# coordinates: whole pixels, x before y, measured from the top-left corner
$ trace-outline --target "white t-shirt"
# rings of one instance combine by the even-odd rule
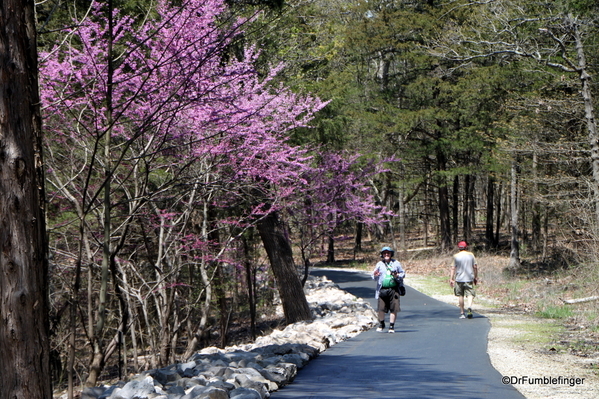
[[[456,268],[455,282],[472,282],[474,279],[474,267],[477,263],[475,257],[471,252],[467,251],[461,251],[453,256],[453,267],[457,267]]]

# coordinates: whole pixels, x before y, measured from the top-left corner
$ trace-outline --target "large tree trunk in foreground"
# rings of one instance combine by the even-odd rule
[[[268,255],[278,288],[286,321],[289,324],[305,320],[310,320],[312,317],[301,282],[297,273],[293,258],[291,245],[283,222],[281,221],[277,212],[272,212],[259,222],[257,226],[266,251]]]
[[[48,312],[49,307],[47,287],[48,273],[47,248],[45,226],[42,157],[42,138],[37,77],[37,52],[33,1],[15,0],[0,0],[0,7],[0,353],[0,397],[14,399],[51,399],[52,395],[49,367],[49,335]]]

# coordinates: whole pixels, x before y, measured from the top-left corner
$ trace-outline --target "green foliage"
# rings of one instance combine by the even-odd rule
[[[536,312],[537,316],[544,318],[553,319],[565,319],[573,316],[573,311],[568,307],[564,305],[560,306],[553,306],[549,305],[547,306],[543,306],[540,310]]]
[[[599,3],[595,0],[568,0],[570,1],[565,1],[566,5],[566,9],[571,12],[576,12],[596,19],[599,15]]]
[[[36,2],[36,13],[38,36],[38,46],[43,48],[56,42],[56,37],[65,27],[72,26],[75,20],[78,20],[89,14],[90,7],[93,3],[87,0],[74,0],[70,1],[58,0],[50,0],[48,1]],[[152,14],[156,5],[156,0],[113,0],[113,6],[118,9],[122,14],[134,16],[137,21],[143,22],[148,14]]]

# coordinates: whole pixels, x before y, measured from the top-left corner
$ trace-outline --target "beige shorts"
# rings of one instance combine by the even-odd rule
[[[471,282],[456,282],[454,286],[454,294],[457,296],[470,296],[475,297],[476,295],[473,283]]]

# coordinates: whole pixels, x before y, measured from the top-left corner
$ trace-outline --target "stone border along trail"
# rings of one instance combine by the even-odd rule
[[[176,364],[160,369],[150,370],[136,376],[129,381],[110,386],[104,386],[84,389],[80,399],[135,399],[140,398],[165,399],[261,399],[269,397],[270,393],[293,381],[298,371],[321,352],[331,346],[372,328],[377,322],[375,312],[366,301],[340,289],[331,281],[325,278],[310,277],[305,286],[306,296],[315,319],[311,322],[301,322],[286,326],[284,330],[276,330],[269,335],[257,338],[253,344],[231,346],[224,349],[212,347],[202,349],[185,363]],[[283,314],[282,307],[277,305],[277,314]],[[65,394],[59,399],[67,399]]]

